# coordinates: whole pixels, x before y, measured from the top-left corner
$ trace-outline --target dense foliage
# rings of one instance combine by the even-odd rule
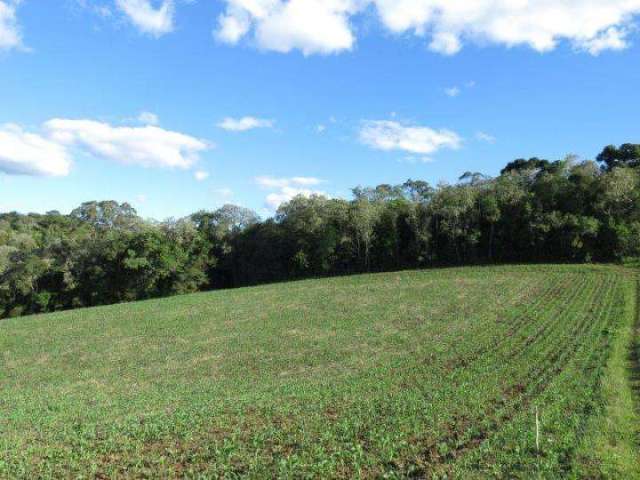
[[[432,186],[422,181],[410,180],[401,185],[380,185],[374,188],[354,188],[352,200],[300,196],[281,206],[274,217],[262,222],[254,212],[230,204],[212,212],[203,211],[186,218],[159,223],[142,220],[130,205],[113,202],[87,202],[67,216],[54,211],[44,215],[0,214],[0,316],[10,316],[165,296],[205,289],[233,287],[298,278],[443,265],[492,262],[587,261],[618,261],[640,255],[640,145],[625,144],[618,148],[609,145],[598,157],[598,163],[570,158],[552,162],[536,158],[515,160],[506,166],[497,179],[467,171],[456,184]]]

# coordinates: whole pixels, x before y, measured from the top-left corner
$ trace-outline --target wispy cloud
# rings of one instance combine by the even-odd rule
[[[151,112],[148,112],[144,111],[146,112],[141,112],[138,117],[138,121],[143,124],[146,125],[158,125],[159,123],[159,116]]]
[[[280,188],[290,186],[305,186],[305,187],[318,185],[324,182],[320,179],[313,177],[301,177],[281,178],[269,176],[260,176],[255,178],[255,183],[261,187],[266,188]]]
[[[456,86],[447,88],[444,90],[446,95],[450,97],[456,97],[460,95],[460,88]]]
[[[468,81],[463,84],[463,86],[459,86],[455,85],[444,89],[444,93],[448,96],[452,98],[457,97],[461,95],[464,89],[470,89],[476,86],[476,81]]]
[[[22,47],[22,38],[16,15],[17,1],[0,1],[0,50],[7,50]]]
[[[209,178],[210,175],[209,172],[203,170],[199,170],[195,172],[194,173],[194,177],[197,181],[201,182],[204,181]]]
[[[492,144],[496,142],[496,138],[493,136],[485,132],[480,131],[475,134],[475,138],[479,141],[480,141]]]
[[[404,157],[400,159],[399,160],[400,163],[417,164],[424,164],[433,163],[434,159],[430,157],[426,156],[418,156],[410,155]]]
[[[233,190],[225,187],[226,188],[220,188],[213,191],[214,194],[220,197],[227,199],[233,196]]]
[[[273,120],[257,118],[250,116],[245,116],[245,117],[234,119],[236,118],[227,117],[217,124],[218,127],[225,130],[235,132],[243,132],[255,129],[264,128],[273,128],[274,124]]]

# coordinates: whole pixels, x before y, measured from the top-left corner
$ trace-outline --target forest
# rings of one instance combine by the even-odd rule
[[[0,318],[162,297],[205,290],[240,287],[295,279],[469,264],[558,262],[625,262],[640,255],[640,144],[605,147],[595,161],[582,161],[572,156],[556,161],[534,158],[511,161],[495,179],[476,172],[465,172],[454,185],[443,183],[433,186],[421,180],[409,180],[400,185],[354,188],[352,200],[301,195],[280,206],[274,217],[263,220],[252,210],[228,204],[214,211],[200,211],[184,218],[160,222],[142,219],[130,204],[111,201],[87,201],[67,215],[54,211],[43,214],[0,213]]]

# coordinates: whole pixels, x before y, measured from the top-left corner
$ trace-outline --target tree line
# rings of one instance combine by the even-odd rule
[[[457,183],[433,186],[421,180],[409,180],[402,184],[353,189],[352,200],[299,196],[279,207],[275,216],[262,221],[254,211],[228,204],[214,211],[201,211],[182,219],[158,222],[141,219],[130,205],[110,201],[85,203],[66,216],[55,211],[44,214],[0,213],[0,318],[160,297],[205,290],[228,288],[301,278],[424,267],[499,262],[615,262],[640,256],[640,145],[607,146],[595,161],[579,161],[571,156],[555,162],[537,158],[513,160],[494,179],[475,172],[466,172]]]

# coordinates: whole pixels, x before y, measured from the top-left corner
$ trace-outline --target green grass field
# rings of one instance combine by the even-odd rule
[[[637,349],[637,276],[633,270],[606,266],[509,266],[390,273],[288,283],[0,321],[0,478],[164,478],[169,477],[226,478],[640,478]],[[540,415],[539,450],[536,446],[536,409]]]

